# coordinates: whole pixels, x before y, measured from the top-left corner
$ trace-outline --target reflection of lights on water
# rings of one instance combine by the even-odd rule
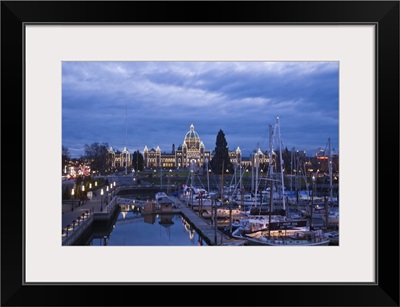
[[[189,234],[189,238],[192,240],[194,238],[195,230],[191,228],[191,226],[188,222],[183,220],[183,224],[185,229]]]
[[[190,232],[190,225],[189,224],[185,224],[184,226],[186,231]]]
[[[179,225],[179,217],[175,216],[173,219],[178,222],[175,226],[179,226],[182,232],[180,234],[176,233],[178,240],[185,240],[181,242],[188,242],[187,246],[188,245],[196,245],[196,242],[200,245],[206,245],[196,231],[196,230],[191,224],[181,217],[180,218],[182,221],[183,229]],[[120,219],[121,224],[113,224],[111,230],[106,239],[101,236],[99,241],[101,245],[107,245],[111,242],[114,242],[114,239],[118,240],[123,239],[125,245],[125,232],[119,232],[115,233],[115,230],[118,230],[122,224],[124,221]],[[130,220],[131,216],[131,213],[127,212],[126,219]],[[139,222],[140,223],[134,223],[135,227],[143,223]],[[153,215],[160,218],[164,215],[157,214],[159,215]],[[193,244],[191,244],[187,241],[187,237]],[[115,238],[111,238],[112,234],[114,234]],[[184,233],[188,232],[188,237]],[[171,237],[174,235],[171,231]],[[136,205],[136,210],[139,209]],[[165,228],[160,227],[161,230]],[[170,230],[168,227],[166,231]],[[123,216],[121,211],[121,217]],[[132,216],[134,218],[133,213]],[[128,232],[126,235],[128,236]],[[196,241],[195,240],[196,236]]]

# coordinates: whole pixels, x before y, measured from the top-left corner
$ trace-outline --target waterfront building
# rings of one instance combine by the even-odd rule
[[[111,147],[110,146],[109,153],[111,166],[112,168],[125,167],[125,166],[130,167],[132,164],[131,157],[131,155],[125,146],[122,152],[118,151],[113,151],[115,150]]]
[[[207,161],[211,161],[212,157],[212,152],[206,149],[204,144],[201,140],[199,135],[195,130],[192,123],[189,130],[184,136],[182,145],[175,149],[175,145],[172,145],[172,151],[169,153],[162,152],[159,146],[154,149],[149,149],[146,145],[143,151],[144,161],[145,167],[152,168],[150,167],[160,168],[158,167],[167,168],[186,168],[193,164],[195,166],[200,167],[204,165]],[[241,158],[241,151],[239,147],[235,150],[229,152],[230,159],[235,165]]]
[[[195,131],[195,127],[191,123],[189,130],[185,133],[182,144],[177,149],[173,143],[170,152],[162,151],[158,144],[155,149],[145,146],[143,152],[144,166],[147,168],[167,168],[172,169],[187,168],[192,164],[197,167],[203,166],[213,158],[213,152],[207,149],[201,140],[199,134]],[[230,161],[236,166],[240,166],[243,168],[259,165],[264,165],[269,163],[269,156],[268,152],[262,152],[260,148],[248,157],[243,157],[241,150],[238,146],[236,149],[229,152]],[[109,154],[110,154],[111,168],[125,167],[125,163],[128,167],[132,166],[132,156],[126,148],[121,152],[110,147]],[[273,156],[275,160],[275,152]]]

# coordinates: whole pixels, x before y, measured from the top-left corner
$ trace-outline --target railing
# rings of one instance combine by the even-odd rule
[[[93,208],[87,211],[80,216],[64,229],[62,231],[62,245],[70,245],[74,243],[79,237],[83,232],[85,230],[91,225],[93,221],[97,219],[97,216],[99,220],[108,219],[111,217],[111,213],[114,212],[115,208],[117,205],[117,198],[118,197],[114,196],[108,205],[105,207],[103,211],[99,212],[94,212]]]
[[[113,210],[117,203],[117,197],[114,197],[106,207],[104,208],[103,213],[107,213],[107,214],[113,211]]]
[[[79,217],[78,218],[78,219],[73,221],[71,225],[67,225],[66,229],[62,229],[62,245],[69,245],[73,244],[76,240],[82,233],[82,232],[90,226],[94,219],[93,213],[95,213],[91,210],[88,210]]]

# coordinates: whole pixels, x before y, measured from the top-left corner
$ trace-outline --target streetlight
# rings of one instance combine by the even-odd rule
[[[101,208],[100,210],[102,213],[103,209],[103,196],[104,192],[102,188],[101,190],[101,194],[100,192],[101,196]]]
[[[82,189],[82,196],[84,196],[84,193],[83,192],[85,191],[85,187],[83,182]],[[82,200],[82,203],[80,200],[79,204],[82,205],[84,204],[85,200]]]
[[[109,191],[109,187],[107,184],[106,188],[107,196],[107,202],[106,202],[108,206],[108,201]]]
[[[74,201],[72,201],[71,204],[71,211],[75,210],[74,209]],[[74,186],[71,191],[71,195],[74,199]]]

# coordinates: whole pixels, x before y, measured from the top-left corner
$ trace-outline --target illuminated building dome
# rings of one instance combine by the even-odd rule
[[[190,139],[188,140],[193,139],[200,139],[198,133],[194,131],[194,126],[195,125],[191,124],[190,129],[191,130],[187,132],[185,136],[185,140]]]
[[[200,147],[200,138],[198,134],[194,129],[194,125],[192,124],[191,123],[190,129],[191,130],[187,132],[184,139],[184,147],[186,143],[187,148],[192,149],[197,149],[197,151]]]

